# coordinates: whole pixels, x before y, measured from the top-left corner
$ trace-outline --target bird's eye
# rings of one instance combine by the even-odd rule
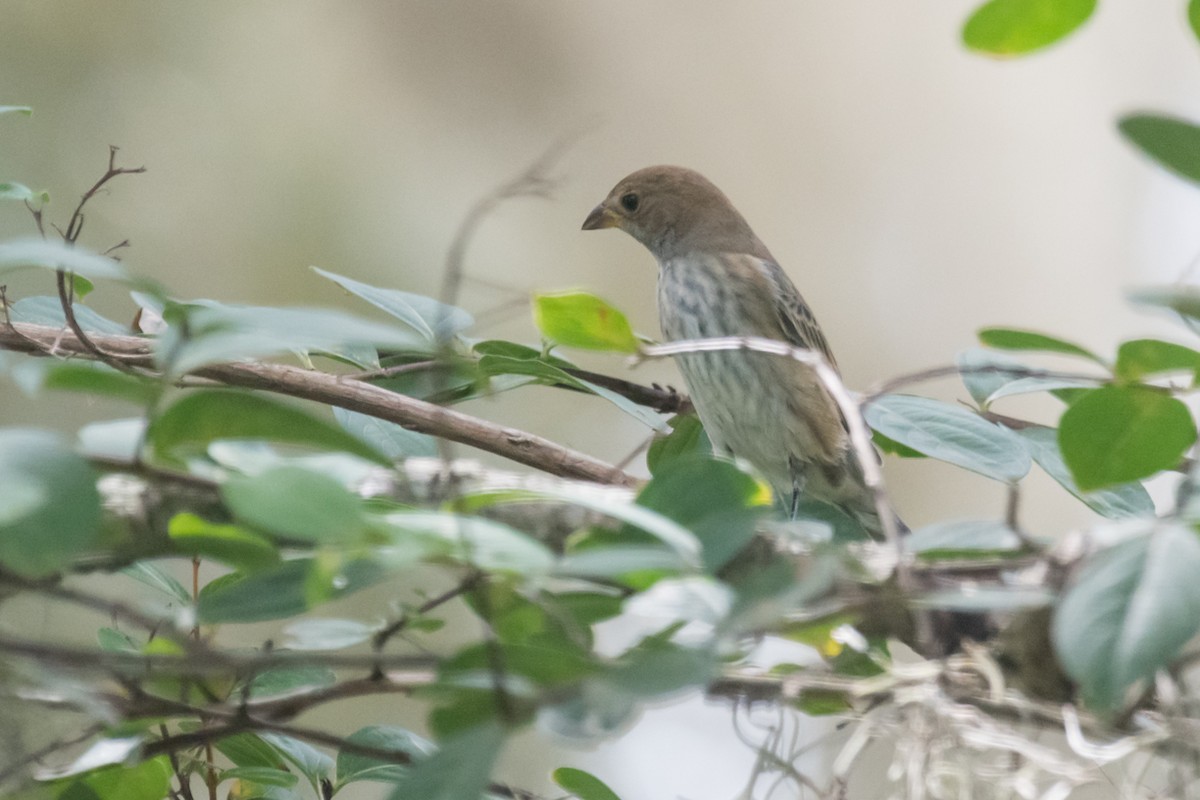
[[[627,193],[620,198],[620,204],[625,210],[631,213],[637,211],[639,204],[639,196],[635,193]]]

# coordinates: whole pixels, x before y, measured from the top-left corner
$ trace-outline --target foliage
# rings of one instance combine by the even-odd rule
[[[29,594],[102,612],[93,648],[0,632],[6,690],[84,716],[83,735],[58,742],[4,775],[30,777],[25,797],[157,798],[201,784],[236,798],[329,798],[358,781],[382,783],[392,797],[468,799],[514,795],[492,775],[509,735],[533,724],[582,740],[614,734],[645,706],[700,688],[717,697],[768,699],[812,714],[855,713],[902,696],[892,653],[906,646],[937,668],[938,691],[980,711],[1010,710],[982,683],[999,675],[1027,694],[1019,713],[1044,724],[1065,725],[1085,708],[1094,731],[1117,736],[1195,656],[1185,646],[1200,630],[1197,471],[1185,456],[1197,441],[1195,414],[1184,401],[1200,382],[1200,293],[1188,286],[1141,288],[1131,299],[1177,316],[1180,340],[1130,338],[1110,356],[1047,333],[988,326],[955,363],[969,401],[958,405],[905,393],[927,375],[903,376],[858,402],[881,450],[902,458],[933,458],[1001,484],[1015,497],[1035,465],[1099,515],[1082,548],[1046,543],[1063,532],[1023,530],[1019,518],[938,521],[899,541],[870,544],[853,521],[810,503],[786,521],[756,477],[713,455],[701,424],[678,394],[577,368],[559,349],[639,354],[643,344],[619,309],[586,292],[539,294],[532,304],[543,345],[472,339],[473,317],[454,303],[372,285],[320,268],[314,273],[372,307],[371,313],[253,307],[177,298],[127,265],[78,245],[84,203],[116,176],[115,150],[107,171],[66,221],[61,235],[0,243],[0,276],[19,269],[43,269],[55,293],[17,299],[1,294],[0,371],[34,401],[63,390],[122,402],[128,415],[80,429],[76,443],[44,430],[0,429],[0,602]],[[649,481],[640,484],[615,466],[451,409],[461,401],[537,385],[610,403],[647,428]],[[970,48],[995,55],[1024,54],[1060,40],[1090,18],[1095,0],[990,0],[967,19],[962,38]],[[300,713],[326,702],[387,692],[426,704],[428,737],[379,719],[353,732],[325,732],[296,723]],[[1200,135],[1192,124],[1155,113],[1121,119],[1119,129],[1142,153],[1190,181],[1200,182]],[[451,441],[474,445],[559,477],[560,481],[482,480],[443,458]],[[749,654],[763,636],[804,643],[825,660],[820,670],[785,664],[767,677],[749,669]],[[135,337],[82,302],[92,292],[127,290],[142,325]],[[993,631],[971,657],[996,669],[963,669],[951,613],[984,618]],[[552,780],[580,800],[613,800],[618,795],[597,776],[564,766]],[[372,586],[388,586],[393,603],[367,618],[348,618],[331,603]],[[637,618],[656,620],[616,652],[596,648],[596,624]],[[1060,412],[1038,422],[998,412],[1009,397],[1040,394],[1056,399]],[[24,203],[41,231],[49,195],[5,181],[0,198]],[[278,634],[251,651],[226,646],[228,632],[266,621]],[[1171,475],[1177,499],[1158,511],[1142,483]],[[438,635],[451,607],[476,619],[450,644]],[[405,588],[414,573],[437,576],[444,590],[429,597]],[[75,578],[99,571],[113,592],[92,594]],[[54,762],[53,770],[26,771],[36,759]]]

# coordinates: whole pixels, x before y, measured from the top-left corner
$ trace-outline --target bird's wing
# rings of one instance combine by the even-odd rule
[[[777,323],[786,341],[796,346],[819,351],[836,370],[837,364],[822,330],[810,308],[781,267],[773,261],[762,259],[755,259],[762,274],[771,285]]]

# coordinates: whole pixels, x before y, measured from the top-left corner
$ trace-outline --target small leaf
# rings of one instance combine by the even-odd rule
[[[1067,673],[1080,684],[1086,700],[1097,709],[1108,711],[1120,708],[1126,690],[1135,683],[1150,678],[1157,670],[1167,666],[1200,626],[1200,542],[1192,529],[1167,522],[1152,532],[1109,548],[1085,566],[1074,585],[1064,595],[1055,614],[1052,633],[1057,655]]]
[[[316,267],[311,267],[316,273],[336,283],[347,291],[365,300],[403,322],[423,336],[431,345],[439,339],[456,335],[475,324],[472,316],[464,310],[424,296],[393,289],[375,287]]]
[[[975,10],[965,24],[962,34],[964,43],[971,49],[998,56],[1022,55],[1047,46],[1065,37],[1087,21],[1096,7],[1097,0],[991,0]]]
[[[957,465],[998,481],[1015,482],[1027,473],[1031,465],[1030,457],[1012,432],[990,423],[971,411],[949,404],[926,398],[904,395],[884,395],[866,407],[864,414],[869,425],[886,436],[931,457]]]
[[[546,573],[554,564],[554,556],[544,545],[525,534],[500,522],[481,518],[426,511],[404,511],[387,514],[381,519],[390,527],[390,532],[400,544],[416,536],[433,540],[447,555],[487,571],[502,571],[520,574]]]
[[[1087,349],[1068,341],[1036,332],[1008,328],[993,327],[981,329],[977,335],[983,345],[1003,350],[1034,351],[1050,352],[1082,357],[1103,365],[1104,361]]]
[[[1181,119],[1153,114],[1132,114],[1122,118],[1118,124],[1119,131],[1133,144],[1153,160],[1175,174],[1194,183],[1200,183],[1200,127]]]
[[[123,574],[161,593],[167,597],[182,604],[189,604],[192,600],[191,595],[177,579],[161,567],[148,561],[138,561],[122,570]]]
[[[1004,385],[1028,374],[1028,366],[1008,356],[983,348],[972,347],[959,353],[956,359],[962,381],[974,400],[982,407],[986,407],[989,397]]]
[[[336,765],[338,788],[356,781],[372,780],[377,781],[398,781],[407,775],[411,764],[428,758],[436,749],[432,742],[406,729],[395,726],[373,725],[358,730],[346,738],[348,742],[361,746],[394,751],[404,756],[406,763],[398,763],[399,759],[386,761],[343,751],[338,753]]]
[[[1148,287],[1131,291],[1128,296],[1132,302],[1170,309],[1193,322],[1200,322],[1200,287],[1182,284],[1168,286]]]
[[[168,535],[181,553],[210,558],[240,569],[250,570],[264,568],[278,563],[280,559],[278,548],[270,540],[237,525],[212,523],[194,514],[182,512],[173,517],[168,524]]]
[[[1149,387],[1135,385],[1131,386],[1110,386],[1090,391],[1070,406],[1060,420],[1058,442],[1065,462],[1080,489],[1086,491],[1142,479],[1176,466],[1197,437],[1195,422],[1185,404],[1163,392]]]
[[[556,784],[579,800],[621,800],[603,781],[590,773],[574,768],[562,767],[552,771],[552,778]]]
[[[1188,22],[1193,34],[1200,40],[1200,0],[1190,0],[1187,10]]]
[[[11,182],[0,182],[0,200],[30,201],[34,199],[35,193],[27,187],[19,183]]]
[[[632,353],[637,351],[639,343],[624,314],[600,298],[585,292],[568,292],[552,294],[535,294],[534,299],[534,316],[537,327],[548,338],[565,346],[584,349]]]
[[[249,695],[256,699],[291,694],[331,686],[336,682],[336,675],[331,668],[320,666],[301,666],[289,667],[285,666],[267,670],[255,675],[249,686]]]
[[[297,784],[299,779],[296,775],[285,770],[266,767],[236,767],[221,772],[221,780],[238,780],[261,786],[291,787]]]
[[[11,316],[13,321],[60,327],[65,327],[66,323],[60,299],[56,296],[33,296],[20,299],[11,305]],[[76,303],[73,307],[73,312],[77,322],[84,331],[104,334],[127,335],[131,332],[127,327],[104,317],[86,306]]]
[[[305,619],[290,624],[283,630],[287,636],[286,645],[289,649],[308,651],[319,651],[344,649],[366,641],[376,632],[378,626],[371,626],[356,620],[338,619]]]
[[[332,413],[342,428],[377,450],[391,460],[400,461],[409,457],[432,457],[437,455],[437,441],[428,435],[409,430],[397,424],[335,406]]]
[[[154,422],[148,437],[158,457],[178,463],[182,456],[202,451],[211,442],[222,439],[255,439],[296,444],[323,449],[343,450],[390,467],[391,462],[376,450],[334,424],[313,416],[295,406],[260,394],[223,390],[201,390],[187,394],[165,410]]]
[[[101,519],[100,495],[96,487],[97,476],[89,464],[73,452],[61,436],[42,430],[0,427],[0,562],[5,568],[26,576],[39,577],[51,574],[66,566],[92,546],[100,533]]]
[[[327,476],[297,467],[283,466],[270,469],[258,475],[230,479],[221,486],[221,494],[235,517],[256,527],[288,538],[314,542],[354,542],[364,533],[364,519],[361,499]]]
[[[31,107],[26,106],[0,105],[0,114],[9,113],[19,113],[30,117],[33,111]]]
[[[139,376],[128,374],[102,363],[76,360],[65,361],[48,359],[27,359],[12,370],[14,382],[29,396],[35,396],[42,390],[68,391],[115,398],[141,405],[147,404],[159,394],[160,390],[157,384]]]
[[[331,757],[299,739],[275,732],[260,733],[261,739],[276,749],[304,775],[309,779],[310,783],[319,796],[325,796],[320,791],[321,781],[330,777],[335,764]]]
[[[1058,444],[1056,430],[1042,427],[1028,427],[1015,432],[1021,437],[1035,462],[1049,475],[1069,492],[1087,505],[1094,511],[1110,519],[1153,516],[1155,511],[1154,502],[1142,484],[1134,482],[1089,492],[1080,491],[1063,459]]]
[[[1138,339],[1123,342],[1119,347],[1114,372],[1124,380],[1135,381],[1147,376],[1172,372],[1191,372],[1193,385],[1200,374],[1200,352],[1185,346],[1155,339]]]
[[[303,558],[287,561],[272,569],[247,574],[236,572],[210,582],[201,591],[197,607],[197,616],[202,623],[253,622],[286,618],[300,614],[322,601],[336,599],[376,583],[388,575],[377,563],[361,559],[348,562],[339,569],[327,590],[318,597],[314,597],[311,584],[314,577],[322,574],[316,559]]]
[[[99,800],[160,800],[168,795],[174,773],[168,758],[165,754],[131,766],[115,765],[102,767],[70,778],[54,781],[55,787],[61,787],[55,796],[64,800],[83,798]]]

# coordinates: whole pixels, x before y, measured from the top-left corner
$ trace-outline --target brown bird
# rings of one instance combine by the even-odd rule
[[[652,166],[626,176],[586,218],[582,229],[620,228],[651,251],[659,264],[658,299],[661,329],[667,340],[739,336],[770,338],[819,352],[836,368],[836,363],[814,314],[776,260],[724,194],[698,172],[675,166]],[[837,507],[875,537],[881,533],[880,521],[850,445],[844,417],[810,368],[786,357],[740,350],[684,354],[676,358],[695,406],[716,451],[745,459],[763,475],[794,518],[803,496]]]

